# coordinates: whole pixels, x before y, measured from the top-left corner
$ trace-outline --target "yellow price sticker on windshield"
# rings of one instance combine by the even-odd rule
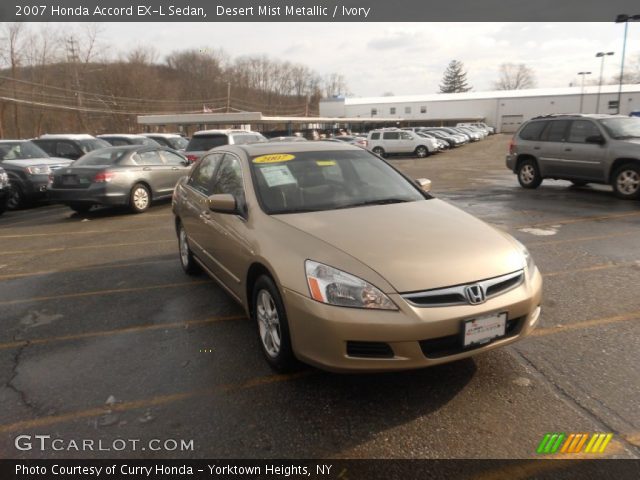
[[[334,166],[337,164],[335,160],[319,160],[315,163],[319,166]]]
[[[264,155],[257,157],[253,159],[253,163],[276,163],[280,162],[289,161],[295,159],[295,156],[290,154],[267,154],[269,155]]]

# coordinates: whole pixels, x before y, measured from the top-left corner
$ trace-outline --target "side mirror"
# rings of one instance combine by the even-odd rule
[[[186,167],[186,166],[190,166],[192,164],[188,161],[190,160],[185,159],[183,160],[182,160],[181,164]]]
[[[431,190],[432,184],[431,180],[424,178],[420,178],[415,180],[416,183],[421,189],[422,190],[426,192],[430,192]]]
[[[232,214],[238,211],[236,199],[230,194],[215,194],[208,197],[208,205],[210,210],[215,212],[222,213],[228,213]]]
[[[586,143],[604,145],[606,142],[605,138],[601,135],[594,135],[586,137],[585,141]]]

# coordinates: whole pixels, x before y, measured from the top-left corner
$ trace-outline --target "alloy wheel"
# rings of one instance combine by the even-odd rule
[[[280,351],[281,343],[281,333],[280,322],[278,312],[273,298],[268,291],[263,289],[258,292],[257,299],[257,315],[260,337],[265,350],[268,355],[273,358],[277,357]]]
[[[640,175],[637,171],[629,169],[630,170],[623,170],[617,175],[616,182],[618,191],[626,195],[633,195],[637,193],[640,188]]]

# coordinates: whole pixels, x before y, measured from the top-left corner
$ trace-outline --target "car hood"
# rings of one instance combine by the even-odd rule
[[[279,215],[275,217],[286,224],[315,237],[355,258],[387,280],[395,290],[402,293],[463,284],[512,272],[524,267],[525,261],[515,242],[506,235],[478,219],[438,199],[423,201],[296,214]],[[313,252],[308,252],[308,258],[314,259]],[[331,265],[338,268],[342,265]]]
[[[8,165],[12,165],[22,167],[39,166],[43,165],[54,166],[54,165],[65,166],[70,164],[74,161],[67,159],[51,157],[44,158],[23,159],[9,160],[4,160],[2,164]]]

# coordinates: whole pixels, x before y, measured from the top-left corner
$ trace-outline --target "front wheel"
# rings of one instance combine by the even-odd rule
[[[6,203],[6,207],[11,210],[17,210],[25,206],[26,203],[24,194],[19,186],[15,186],[10,189],[9,196]]]
[[[145,185],[141,184],[136,184],[132,189],[130,195],[130,200],[129,204],[131,209],[134,213],[141,213],[145,211],[150,207],[151,201],[151,197],[149,189]]]
[[[538,187],[542,182],[542,178],[536,161],[532,159],[526,159],[519,164],[517,171],[518,181],[523,188],[534,189]]]
[[[429,153],[428,149],[424,146],[418,146],[415,151],[416,156],[420,158],[424,158],[428,156],[430,154]]]
[[[274,370],[281,372],[292,371],[298,364],[293,353],[290,338],[287,318],[283,303],[277,287],[271,278],[266,275],[261,275],[253,287],[253,304],[252,315],[253,319],[258,325],[260,342],[265,359]]]
[[[384,158],[386,154],[385,153],[384,149],[380,147],[376,147],[374,148],[373,148],[372,152],[381,157]]]
[[[614,172],[612,184],[615,194],[620,198],[625,199],[636,199],[640,198],[640,165],[628,163],[622,166]]]

